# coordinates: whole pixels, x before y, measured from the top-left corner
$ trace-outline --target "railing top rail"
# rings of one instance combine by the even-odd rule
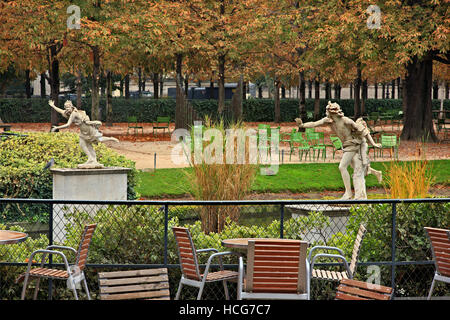
[[[36,199],[14,198],[1,198],[0,203],[23,203],[46,204],[81,204],[104,205],[280,205],[303,204],[326,204],[330,205],[337,204],[377,204],[410,203],[423,203],[446,202],[450,202],[450,198],[433,198],[411,199],[378,199],[356,200],[312,200],[308,199],[300,200],[74,200],[52,199]]]

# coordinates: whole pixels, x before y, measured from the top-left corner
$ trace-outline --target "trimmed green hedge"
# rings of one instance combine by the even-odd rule
[[[171,98],[157,99],[136,99],[113,98],[113,122],[127,122],[127,116],[137,115],[141,122],[155,122],[157,116],[170,116],[173,120],[175,117],[175,100]],[[50,122],[50,109],[47,99],[32,98],[34,99],[7,98],[0,100],[0,117],[5,123],[26,122]],[[274,99],[249,99],[244,101],[243,108],[244,122],[271,122],[274,118]],[[391,110],[400,110],[403,102],[399,99],[367,99],[366,104],[366,113],[377,111],[384,112]],[[280,99],[281,122],[292,122],[298,115],[298,99]],[[190,100],[198,116],[202,118],[206,115],[214,118],[217,113],[217,100]],[[339,104],[347,116],[353,116],[353,99],[331,100]],[[306,111],[311,113],[314,109],[314,99],[306,99]],[[83,98],[82,108],[90,114],[90,99]],[[103,98],[100,102],[100,106],[103,122],[106,118],[105,107],[106,102]],[[320,114],[324,115],[328,99],[320,99]],[[433,109],[438,109],[440,105],[440,100],[433,100]],[[444,100],[444,106],[446,110],[450,110],[450,100]]]
[[[86,156],[79,146],[79,139],[77,134],[68,132],[61,132],[57,133],[28,133],[26,137],[14,137],[0,139],[0,198],[19,198],[52,199],[52,176],[50,170],[44,170],[45,165],[52,157],[55,162],[55,167],[73,168],[77,165],[86,161]],[[21,207],[17,205],[0,204],[0,222],[22,221],[33,222],[47,222],[48,207],[39,204],[29,205]],[[133,169],[128,173],[128,180],[127,199],[137,199],[135,188],[137,183],[136,171],[134,162],[117,153],[101,143],[94,146],[97,155],[98,161],[106,166],[119,166]]]

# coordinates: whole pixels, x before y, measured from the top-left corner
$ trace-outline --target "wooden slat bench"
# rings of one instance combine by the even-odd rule
[[[391,300],[392,298],[393,289],[390,287],[383,286],[360,281],[348,279],[342,279],[337,289],[336,300]]]
[[[169,286],[167,268],[160,268],[156,269],[150,269],[123,271],[107,272],[98,273],[100,292],[100,300],[128,300],[135,299],[158,300],[170,300]]]

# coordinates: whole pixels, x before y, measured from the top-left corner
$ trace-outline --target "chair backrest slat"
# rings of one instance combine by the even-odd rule
[[[82,272],[84,268],[86,263],[90,245],[92,238],[94,232],[97,226],[97,224],[89,224],[91,225],[86,225],[82,234],[80,243],[78,248],[76,262],[75,264],[78,266]]]
[[[435,263],[436,270],[440,275],[450,277],[450,230],[437,228],[425,227],[425,229],[430,240],[433,256]]]
[[[351,260],[349,268],[352,273],[352,275],[354,275],[356,270],[357,264],[357,260],[359,256],[360,251],[363,239],[366,233],[367,229],[361,224],[356,237],[353,249],[352,254]]]
[[[180,263],[182,272],[185,277],[189,279],[200,280],[200,275],[195,247],[192,240],[189,230],[187,228],[177,227],[172,227],[175,237],[177,243]]]
[[[247,272],[246,291],[256,293],[260,292],[275,293],[306,293],[306,254],[308,243],[304,241],[295,240],[273,239],[261,240],[257,240],[249,240],[248,244],[247,265]]]

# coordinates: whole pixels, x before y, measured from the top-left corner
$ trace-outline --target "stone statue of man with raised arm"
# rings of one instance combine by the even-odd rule
[[[332,103],[329,100],[326,110],[326,117],[314,122],[303,123],[300,118],[294,119],[300,128],[310,128],[323,125],[329,125],[335,133],[341,140],[343,144],[343,156],[340,162],[339,167],[345,188],[345,192],[341,199],[345,200],[353,198],[350,176],[348,172],[348,166],[351,165],[354,171],[353,176],[353,181],[355,192],[354,199],[367,199],[365,180],[365,176],[369,174],[374,174],[380,183],[382,179],[382,172],[374,169],[370,167],[370,162],[367,155],[368,146],[367,141],[373,146],[377,148],[381,148],[380,144],[374,142],[366,125],[363,119],[359,118],[356,122],[349,118],[345,117],[340,107],[337,103]]]
[[[80,127],[79,142],[81,148],[88,158],[86,162],[77,166],[78,168],[85,169],[105,168],[103,164],[97,162],[96,154],[93,145],[99,142],[112,141],[119,142],[119,140],[113,137],[103,137],[102,133],[97,129],[103,124],[99,121],[90,121],[89,116],[82,110],[78,110],[69,99],[64,104],[64,110],[61,109],[55,106],[54,102],[51,99],[48,104],[55,110],[68,120],[66,124],[59,126],[53,126],[51,130],[53,132],[59,129],[68,128],[72,123]]]

